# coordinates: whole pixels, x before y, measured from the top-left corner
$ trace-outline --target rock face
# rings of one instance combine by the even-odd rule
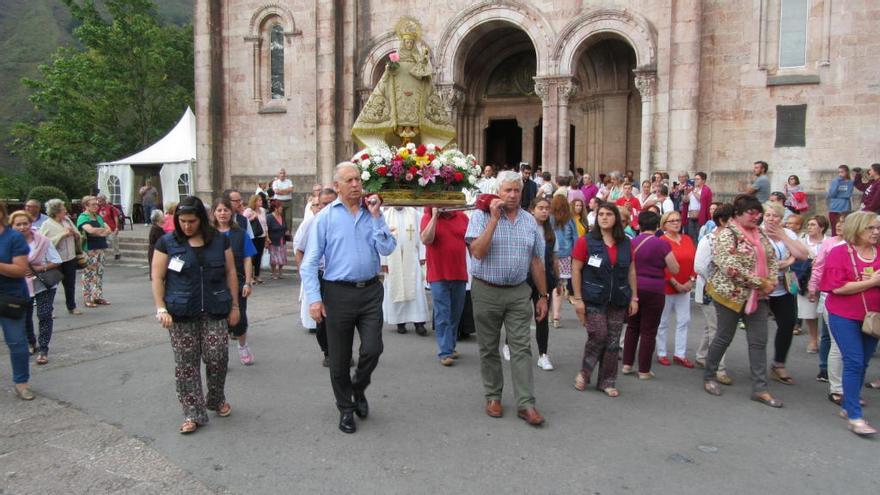
[[[199,144],[198,191],[211,191],[233,184],[246,187],[286,166],[299,190],[307,190],[314,180],[330,182],[333,166],[355,150],[350,128],[384,73],[388,55],[399,48],[394,25],[401,16],[410,15],[422,22],[421,42],[428,52],[438,94],[455,127],[459,146],[486,164],[530,162],[557,176],[577,166],[595,174],[632,168],[642,180],[652,171],[707,171],[712,188],[732,194],[749,177],[753,160],[769,161],[773,189],[780,189],[789,174],[798,174],[810,193],[821,193],[839,163],[864,166],[880,156],[880,40],[871,33],[880,13],[877,2],[764,2],[750,11],[733,2],[691,0],[662,5],[658,2],[590,2],[468,1],[331,2],[292,0],[195,1],[196,105]]]

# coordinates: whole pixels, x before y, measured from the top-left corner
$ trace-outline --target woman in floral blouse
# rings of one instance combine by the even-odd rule
[[[709,278],[707,291],[714,301],[717,312],[717,332],[709,348],[704,375],[704,390],[711,395],[721,395],[721,389],[716,379],[718,364],[733,339],[740,319],[745,322],[747,335],[749,359],[753,384],[751,399],[773,407],[782,407],[783,403],[769,394],[767,379],[766,350],[768,331],[768,295],[776,286],[777,261],[775,251],[769,238],[757,225],[763,211],[761,203],[752,195],[738,195],[734,201],[734,217],[726,228],[719,231],[713,247],[713,259],[718,268]]]

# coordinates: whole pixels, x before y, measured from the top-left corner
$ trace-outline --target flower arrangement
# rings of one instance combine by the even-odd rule
[[[392,71],[396,71],[399,67],[400,56],[398,52],[394,51],[388,55],[389,61],[386,67]]]
[[[367,148],[356,153],[351,161],[360,168],[364,191],[370,193],[392,189],[413,189],[417,192],[422,191],[434,192],[455,191],[474,188],[481,169],[473,155],[467,155],[456,149],[443,151],[439,146],[409,143],[401,148],[384,145],[374,148]]]

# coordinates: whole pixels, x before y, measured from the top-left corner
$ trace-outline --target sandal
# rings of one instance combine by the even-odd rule
[[[602,390],[608,397],[614,398],[619,396],[619,390],[613,387],[609,387]]]
[[[857,435],[862,436],[871,436],[876,434],[877,430],[866,423],[865,419],[859,419],[857,420],[850,420],[849,422],[848,429]]]
[[[89,308],[97,308],[98,306],[97,304],[92,302],[86,301],[85,303],[84,301],[84,306],[85,306]]]
[[[575,389],[582,392],[585,391],[588,383],[588,381],[584,375],[582,371],[576,375],[574,385]]]
[[[109,305],[112,304],[108,301],[102,298],[100,298],[95,300],[95,303],[99,305]]]
[[[194,421],[190,420],[186,420],[180,427],[179,432],[182,434],[189,434],[195,432],[198,428],[198,424]]]
[[[556,329],[560,327],[560,321],[558,318],[554,318],[553,320],[552,318],[552,325],[554,329]]]
[[[833,393],[829,393],[828,396],[828,400],[839,406],[842,404],[843,397],[842,394]]]
[[[710,380],[704,382],[704,391],[711,395],[717,396],[721,396],[722,394],[721,388],[717,382]]]
[[[652,372],[649,372],[645,373],[639,372],[637,377],[641,380],[649,380],[655,378],[656,375]]]
[[[228,417],[231,413],[232,409],[230,404],[228,402],[224,402],[216,411],[218,416],[223,417]]]
[[[75,309],[68,310],[70,315],[81,315],[83,314],[82,311],[77,308],[73,308]]]
[[[789,375],[787,373],[784,366],[771,366],[771,378],[774,380],[787,385],[793,385],[795,380]],[[782,373],[779,373],[781,369]]]
[[[877,380],[870,382],[865,383],[865,387],[871,389],[880,390],[880,379],[877,379]]]
[[[783,407],[783,402],[780,400],[774,398],[768,394],[766,395],[756,394],[752,394],[751,399],[752,400],[774,408],[779,408]]]
[[[629,375],[633,374],[633,367],[630,365],[623,365],[621,369],[621,373],[624,375]]]
[[[44,365],[48,363],[48,359],[46,355],[47,354],[40,353],[36,359],[36,364],[39,365]]]

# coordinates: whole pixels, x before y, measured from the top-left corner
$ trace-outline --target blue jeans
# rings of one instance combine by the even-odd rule
[[[151,216],[152,212],[156,209],[156,205],[143,205],[142,208],[143,208],[144,216],[144,221],[145,225],[149,225],[151,222]]]
[[[24,317],[17,319],[13,319],[0,317],[0,325],[2,327],[6,344],[9,348],[13,374],[13,381],[16,385],[29,382],[29,351],[26,337]]]
[[[861,332],[861,321],[845,318],[829,312],[829,323],[832,334],[841,352],[843,361],[843,393],[844,397],[842,405],[846,411],[850,420],[862,419],[862,409],[860,403],[861,390],[863,386],[866,371],[871,357],[875,351],[879,340]]]
[[[435,335],[439,351],[438,354],[439,358],[450,357],[455,350],[456,342],[456,337],[461,316],[464,306],[466,290],[466,281],[437,281],[430,283],[432,298],[433,299]]]

